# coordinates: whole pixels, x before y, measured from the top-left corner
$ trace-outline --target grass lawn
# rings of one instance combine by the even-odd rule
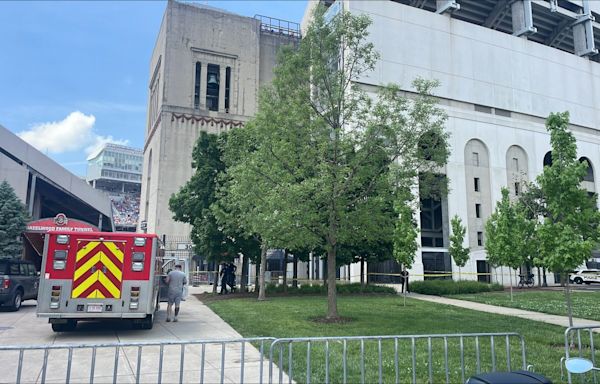
[[[508,291],[502,292],[494,292],[475,294],[454,295],[448,296],[452,298],[478,302],[488,304],[534,311],[552,314],[567,316],[567,311],[564,291],[547,291],[519,289],[513,289],[513,302],[510,301],[510,295]],[[573,316],[576,317],[600,321],[600,312],[598,309],[598,304],[600,300],[600,292],[572,292]]]
[[[340,315],[354,320],[340,324],[327,324],[313,321],[326,313],[326,298],[297,296],[272,298],[265,302],[259,302],[252,298],[217,300],[204,300],[207,305],[245,337],[271,336],[279,338],[294,337],[425,334],[491,332],[516,332],[524,336],[527,349],[527,362],[534,365],[535,370],[551,378],[555,383],[560,382],[560,359],[564,354],[564,328],[512,317],[490,314],[448,306],[408,299],[406,308],[402,304],[402,299],[397,296],[343,296],[338,298],[338,307]],[[314,342],[311,346],[311,382],[324,382],[324,345]],[[306,345],[293,345],[293,378],[298,382],[306,382]],[[435,382],[445,381],[443,340],[433,341],[432,368]],[[366,382],[373,382],[378,380],[378,343],[365,345],[366,357]],[[400,382],[409,382],[411,378],[411,355],[410,342],[402,341],[399,349],[400,371]],[[384,382],[395,382],[394,347],[392,342],[382,345]],[[330,343],[330,382],[341,382],[341,343]],[[349,382],[360,382],[359,345],[347,345]],[[417,377],[419,382],[427,382],[428,372],[427,341],[417,342]],[[448,358],[450,365],[450,382],[461,382],[460,361],[457,342],[450,340]],[[490,343],[487,339],[480,341],[482,371],[491,371]],[[465,360],[467,368],[467,377],[475,372],[474,342],[465,342]],[[504,340],[496,340],[497,370],[506,370],[506,351]],[[512,369],[518,369],[518,343],[511,342]],[[289,372],[287,364],[288,347],[283,352],[285,369]]]

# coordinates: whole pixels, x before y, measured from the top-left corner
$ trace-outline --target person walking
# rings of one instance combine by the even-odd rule
[[[172,309],[173,303],[175,306],[175,308],[173,320],[175,322],[179,321],[177,317],[179,313],[180,309],[180,303],[182,299],[183,295],[184,285],[187,284],[187,278],[185,274],[182,270],[182,266],[178,263],[175,267],[175,269],[169,272],[165,280],[168,286],[168,295],[167,318],[166,322],[171,322]]]
[[[401,272],[402,284],[402,293],[409,293],[409,273],[405,266]]]
[[[235,292],[236,284],[236,278],[235,274],[237,269],[236,265],[233,263],[229,263],[227,267],[227,271],[226,273],[227,277],[226,282],[227,280],[227,284],[230,288],[230,290],[233,294]]]
[[[221,269],[219,275],[220,275],[220,279],[221,287],[220,294],[226,294],[228,293],[227,286],[229,276],[228,275],[228,266],[224,261],[221,265]]]

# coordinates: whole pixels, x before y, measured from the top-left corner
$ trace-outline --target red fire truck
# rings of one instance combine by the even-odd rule
[[[143,329],[151,329],[153,325],[154,315],[158,307],[158,297],[162,268],[161,247],[157,236],[149,234],[89,232],[51,231],[46,234],[45,239],[38,295],[37,317],[48,317],[54,332],[73,330],[79,320],[131,319],[136,327]]]

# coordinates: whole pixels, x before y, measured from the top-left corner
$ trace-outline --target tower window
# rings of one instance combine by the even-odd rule
[[[481,216],[481,204],[475,204],[475,213],[477,218],[480,218]]]
[[[474,178],[474,190],[475,192],[479,192],[480,190],[480,179],[478,178]]]
[[[479,154],[480,153],[474,152],[472,154],[472,165],[478,167],[479,167],[480,164],[479,159]]]
[[[519,182],[515,182],[514,185],[515,194],[517,197],[520,193],[520,184]]]
[[[512,159],[513,165],[513,170],[516,172],[520,171],[519,170],[519,165],[518,158],[514,158]]]
[[[226,67],[226,77],[225,82],[226,80],[225,87],[225,112],[229,114],[230,106],[230,99],[231,79],[231,67]]]
[[[200,102],[200,91],[201,85],[200,87],[201,79],[201,64],[200,62],[196,62],[195,66],[194,95],[194,108],[199,108]]]
[[[477,234],[477,245],[479,246],[483,246],[483,232],[478,231]]]
[[[219,103],[219,96],[220,74],[220,68],[218,65],[208,64],[207,68],[206,103],[207,109],[211,111],[218,111]]]

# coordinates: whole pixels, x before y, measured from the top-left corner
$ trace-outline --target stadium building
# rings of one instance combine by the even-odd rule
[[[600,2],[551,0],[529,1],[453,0],[340,1],[322,1],[328,8],[331,16],[343,9],[356,14],[367,14],[372,20],[369,39],[382,55],[374,71],[356,81],[372,95],[380,84],[397,83],[408,94],[412,93],[411,82],[418,77],[440,80],[441,86],[435,91],[449,117],[447,125],[452,153],[444,172],[449,181],[450,193],[443,201],[422,200],[418,217],[421,230],[419,254],[410,274],[418,279],[425,274],[459,271],[448,254],[449,218],[458,215],[467,226],[466,241],[471,250],[471,259],[462,271],[471,272],[470,278],[489,282],[490,276],[474,274],[492,271],[492,279],[507,282],[507,270],[493,270],[486,260],[484,223],[501,197],[501,187],[508,187],[512,196],[519,195],[524,181],[534,180],[551,160],[549,135],[543,122],[551,112],[570,111],[571,129],[577,139],[579,156],[590,165],[583,185],[593,194],[599,189],[594,172],[600,164],[600,56],[597,49],[600,39],[600,26],[595,20],[600,13]],[[371,273],[398,270],[394,263],[368,266]],[[302,25],[306,26],[316,2],[310,1]]]
[[[169,1],[162,22],[151,59],[148,86],[149,91],[146,135],[144,149],[144,164],[141,200],[141,219],[147,221],[148,231],[165,237],[168,243],[173,240],[173,249],[179,251],[188,249],[191,227],[187,224],[174,221],[168,205],[169,199],[192,175],[191,161],[192,149],[201,131],[219,133],[244,124],[256,111],[259,86],[272,80],[272,69],[275,64],[276,54],[279,47],[296,43],[299,39],[299,24],[260,16],[253,18],[241,16],[204,5]]]
[[[369,38],[381,55],[375,70],[356,81],[373,96],[380,84],[397,83],[409,96],[413,91],[410,83],[417,77],[441,80],[436,93],[448,116],[447,128],[450,133],[451,156],[443,172],[449,181],[450,194],[440,201],[422,199],[417,217],[421,231],[420,248],[410,275],[418,280],[428,274],[453,273],[458,270],[448,254],[449,221],[456,213],[468,227],[466,243],[471,248],[471,259],[463,270],[463,276],[484,281],[508,281],[508,269],[493,269],[486,261],[484,224],[501,196],[500,189],[506,185],[514,196],[519,194],[525,181],[533,180],[551,160],[549,138],[544,123],[549,113],[568,110],[571,114],[571,128],[577,138],[580,157],[590,166],[584,184],[591,193],[596,193],[595,168],[600,162],[600,103],[600,58],[596,47],[600,41],[600,25],[594,20],[600,12],[600,2],[556,0],[367,0],[309,1],[302,26],[306,28],[315,5],[321,3],[329,7],[330,17],[342,9],[355,13],[368,15],[372,20]],[[190,226],[173,221],[167,200],[191,177],[191,151],[200,130],[218,133],[244,124],[256,111],[258,87],[271,80],[277,47],[299,41],[300,32],[295,24],[273,19],[243,17],[205,6],[169,1],[150,63],[148,111],[141,206],[141,218],[148,221],[148,230],[167,236],[189,235]],[[394,262],[368,265],[372,280],[385,282],[387,277],[376,274],[399,272],[399,266]],[[324,267],[318,258],[312,258],[307,266],[309,278],[321,278]],[[340,278],[358,280],[359,265],[340,269]],[[176,249],[185,249],[183,236]]]
[[[142,175],[143,152],[139,149],[108,143],[103,146],[95,153],[89,156],[86,179],[88,183],[97,189],[105,191],[111,200],[113,220],[117,231],[130,231],[135,232],[138,225],[139,217],[141,185]]]

